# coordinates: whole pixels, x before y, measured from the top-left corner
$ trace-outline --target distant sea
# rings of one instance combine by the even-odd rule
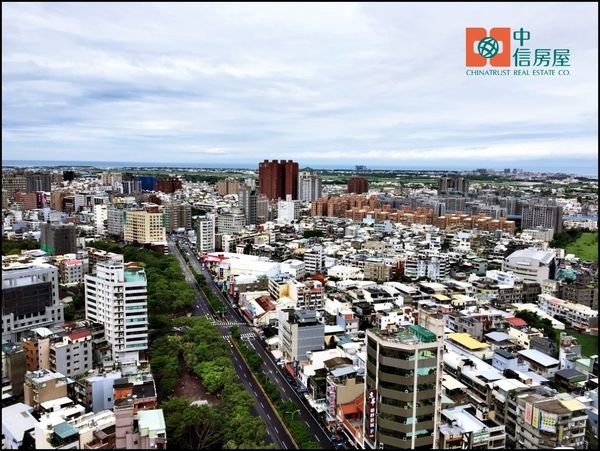
[[[2,166],[32,167],[52,167],[56,166],[63,167],[91,167],[105,169],[131,167],[190,168],[217,168],[256,169],[258,163],[252,167],[249,165],[237,164],[233,163],[221,164],[197,163],[177,163],[155,162],[120,162],[98,161],[77,161],[43,160],[2,160]]]
[[[92,167],[101,169],[138,168],[142,167],[171,168],[246,169],[257,171],[259,161],[252,163],[232,163],[228,162],[214,163],[180,162],[125,162],[107,161],[49,160],[2,160],[2,166],[31,167]],[[571,167],[551,165],[542,161],[533,161],[516,163],[517,167],[525,171],[538,172],[575,174],[594,178],[598,176],[597,161],[584,161],[571,162]],[[375,163],[367,164],[368,169],[381,170],[428,171],[464,171],[475,170],[476,167],[461,167],[455,163],[446,165],[442,162],[425,167],[413,165],[406,165],[402,167],[395,167]],[[300,163],[301,168],[308,167],[315,169],[327,169],[354,170],[356,165],[346,164],[306,164]],[[494,168],[499,172],[508,165]],[[484,164],[477,167],[486,167]]]

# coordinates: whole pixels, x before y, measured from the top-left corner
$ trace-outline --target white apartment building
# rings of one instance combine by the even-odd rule
[[[538,297],[538,306],[543,312],[580,330],[587,330],[590,326],[590,319],[598,316],[598,311],[586,306],[563,300],[547,294],[540,294]]]
[[[106,230],[107,234],[120,237],[123,237],[126,210],[122,207],[112,205],[107,207],[107,228]]]
[[[301,204],[299,201],[295,201],[291,199],[291,195],[287,195],[286,200],[280,200],[278,203],[278,220],[281,222],[290,223],[296,220],[300,217],[300,210]]]
[[[545,251],[541,251],[535,248],[528,248],[515,251],[504,259],[502,266],[502,271],[506,271],[511,272],[517,276],[522,280],[528,282],[536,282],[542,284],[543,280],[550,279],[554,269],[554,264],[555,256],[554,252]]]
[[[244,214],[241,210],[232,211],[232,212],[219,215],[217,221],[217,229],[218,233],[223,234],[232,235],[241,232],[244,227],[246,223],[246,218]]]
[[[308,250],[306,250],[304,254],[305,272],[309,274],[321,273],[324,269],[324,265],[325,255],[323,247],[319,245],[317,245]]]
[[[215,216],[210,214],[198,218],[197,227],[197,251],[201,253],[211,252],[215,252]]]
[[[405,263],[405,276],[415,279],[426,277],[432,280],[440,280],[446,278],[449,274],[450,268],[448,254],[428,255],[420,253],[418,254],[408,256]]]
[[[95,204],[93,207],[95,233],[102,236],[106,233],[107,229],[108,219],[108,206],[104,204]]]
[[[69,260],[62,260],[59,265],[59,269],[60,283],[66,285],[72,285],[77,284],[83,282],[84,270],[84,264],[82,260],[76,259],[71,259]]]
[[[321,197],[322,185],[320,176],[315,172],[307,171],[303,171],[299,173],[298,180],[298,196],[299,200],[304,201],[313,201],[318,199]]]
[[[16,263],[2,268],[2,337],[15,342],[19,340],[21,333],[39,326],[44,326],[48,327],[56,323],[62,323],[64,319],[63,306],[59,300],[59,290],[58,269],[54,266],[45,263],[39,264],[24,264]]]
[[[145,272],[143,268],[135,267],[126,267],[123,262],[111,260],[96,264],[96,275],[85,275],[85,301],[86,319],[103,324],[107,341],[112,345],[113,360],[123,363],[135,361],[146,360],[145,353],[148,347],[147,283]]]

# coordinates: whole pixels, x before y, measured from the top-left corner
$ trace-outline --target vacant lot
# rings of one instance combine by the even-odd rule
[[[577,331],[570,329],[566,329],[565,332],[570,335],[576,338],[577,342],[582,348],[582,354],[587,357],[594,355],[598,355],[598,336],[593,336],[585,333],[581,333]]]
[[[589,232],[588,233],[584,233],[574,242],[567,245],[566,250],[567,253],[572,253],[585,261],[598,261],[598,232],[593,233]]]

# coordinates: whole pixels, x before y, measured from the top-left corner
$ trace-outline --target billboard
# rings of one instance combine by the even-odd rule
[[[335,418],[336,414],[336,386],[332,384],[330,384],[327,388],[328,414],[330,418]]]
[[[367,435],[372,442],[375,438],[377,405],[376,389],[370,389],[368,393],[367,400],[367,407],[366,411],[367,417]]]

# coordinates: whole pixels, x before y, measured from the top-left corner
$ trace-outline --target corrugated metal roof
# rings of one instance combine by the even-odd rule
[[[487,348],[489,347],[489,345],[478,341],[473,338],[467,333],[451,333],[453,334],[448,334],[448,338],[452,340],[469,349],[473,350]]]
[[[559,361],[537,350],[530,349],[526,350],[522,350],[517,353],[543,366],[548,367],[558,365]]]

